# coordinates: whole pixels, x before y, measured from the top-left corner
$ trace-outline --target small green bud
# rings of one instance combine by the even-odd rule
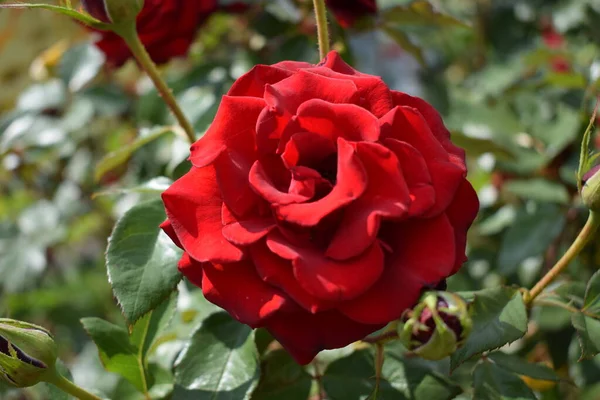
[[[0,318],[0,378],[10,384],[17,387],[27,387],[32,386],[42,381],[45,374],[54,369],[57,357],[57,347],[51,334],[43,328],[29,323],[8,319]]]
[[[144,0],[82,0],[82,5],[86,12],[102,22],[110,24],[118,24],[124,22],[134,21],[142,9],[144,4]]]
[[[581,191],[581,195],[583,202],[590,210],[595,211],[600,211],[600,164],[594,167],[583,176],[583,186]]]
[[[472,328],[472,323],[467,304],[463,298],[453,293],[438,291],[424,293],[418,305],[407,311],[402,318],[404,324],[399,326],[399,336],[405,347],[409,350],[428,360],[440,360],[450,355],[463,345]]]

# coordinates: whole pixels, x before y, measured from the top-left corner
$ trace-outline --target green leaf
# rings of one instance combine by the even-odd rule
[[[472,311],[473,329],[464,346],[456,351],[451,357],[451,365],[453,370],[474,355],[499,348],[524,336],[527,330],[527,312],[520,292],[516,289],[504,287],[499,287],[475,292],[474,300],[470,307]]]
[[[534,394],[525,383],[516,375],[503,369],[487,360],[477,365],[473,374],[474,392],[474,399],[481,400],[535,400],[536,398]]]
[[[175,290],[177,283],[181,280],[181,275],[178,271],[177,264],[181,256],[181,251],[172,242],[170,238],[160,230],[159,225],[166,218],[164,208],[160,200],[154,200],[136,205],[131,209],[118,221],[112,234],[109,239],[106,255],[106,262],[109,280],[116,298],[128,323],[132,324],[145,314],[156,307]]]
[[[104,63],[104,55],[96,46],[90,43],[86,43],[70,48],[63,56],[59,65],[59,73],[61,78],[68,86],[72,92],[76,92],[82,89],[88,83],[95,78]]]
[[[148,393],[152,383],[150,371],[148,367],[148,357],[154,344],[159,340],[161,333],[168,327],[175,310],[176,297],[163,302],[152,312],[147,314],[134,325],[130,335],[126,329],[99,318],[85,318],[81,320],[84,328],[97,346],[101,360],[106,370],[121,375],[142,393]]]
[[[486,139],[467,136],[459,132],[455,131],[451,134],[452,141],[455,145],[465,149],[470,156],[474,157],[482,155],[486,153],[491,153],[498,159],[510,161],[515,159],[515,157],[510,151],[500,144],[490,139]]]
[[[258,387],[252,396],[252,400],[278,400],[282,399],[291,400],[305,400],[309,398],[312,382],[312,377],[305,370],[302,366],[298,365],[288,353],[284,350],[280,349],[269,352],[262,362],[263,367],[262,378]]]
[[[126,329],[106,321],[99,318],[84,318],[81,321],[85,329],[92,339],[98,348],[99,352],[100,358],[106,370],[121,375],[137,388],[141,393],[146,393],[148,389],[146,377],[143,364],[141,364],[138,358],[138,349],[130,342],[128,333]]]
[[[568,204],[570,199],[569,193],[568,192],[564,185],[541,178],[533,178],[535,179],[523,180],[511,180],[505,183],[503,187],[504,191],[511,193],[523,199],[532,200],[540,202],[549,202],[561,204]]]
[[[95,180],[96,182],[100,181],[105,174],[126,162],[133,153],[143,146],[167,134],[173,133],[173,129],[170,127],[161,127],[152,130],[146,134],[138,138],[133,142],[128,145],[108,154],[101,159],[97,165],[95,171]]]
[[[203,393],[209,392],[212,399],[234,399],[239,400],[248,399],[258,383],[260,374],[258,353],[254,339],[254,333],[251,328],[232,319],[228,314],[220,312],[212,315],[202,322],[201,326],[192,336],[189,343],[179,356],[175,364],[175,377],[176,383],[189,390],[197,392],[197,398],[203,398]]]
[[[565,216],[562,210],[557,206],[550,204],[539,205],[535,212],[529,213],[523,211],[518,214],[516,218],[517,223],[513,224],[504,234],[499,253],[498,260],[499,273],[503,275],[509,275],[517,271],[520,263],[529,257],[537,256],[543,253],[562,231],[565,224]]]
[[[500,352],[495,352],[487,356],[488,358],[495,362],[499,366],[511,372],[521,375],[525,375],[534,379],[550,381],[559,381],[560,377],[552,369],[545,365],[541,364],[532,364],[519,357]]]
[[[377,400],[449,400],[455,398],[462,390],[434,368],[440,364],[413,358],[409,360],[388,347],[385,351],[385,357],[382,372],[382,377],[377,394]],[[374,355],[372,349],[365,349],[353,353],[330,364],[326,370],[322,380],[323,386],[330,400],[363,400],[373,393],[376,385],[374,359]]]
[[[177,296],[172,296],[163,302],[151,312],[145,315],[135,323],[131,331],[130,337],[130,341],[134,346],[138,348],[141,360],[146,360],[151,351],[153,346],[160,338],[160,334],[165,331],[170,324],[176,309]]]
[[[145,194],[154,195],[158,196],[172,185],[173,181],[169,178],[160,176],[152,179],[137,186],[126,188],[111,188],[107,190],[101,191],[93,194],[91,198],[95,198],[99,196],[133,193]]]
[[[403,49],[415,57],[415,58],[422,66],[427,65],[421,48],[412,42],[408,35],[406,33],[394,26],[388,26],[384,25],[382,28],[385,33],[389,36]]]
[[[592,358],[600,352],[600,320],[595,319],[580,312],[572,314],[571,317],[572,323],[577,332],[581,349],[581,355],[580,360]]]
[[[438,12],[429,1],[423,0],[416,0],[407,5],[400,5],[386,9],[381,13],[383,20],[387,23],[392,23],[404,25],[411,24],[421,24],[432,25],[437,27],[444,26],[454,26],[469,27],[465,23],[449,15]]]
[[[588,283],[585,294],[583,310],[593,314],[600,314],[600,270],[591,277]]]
[[[107,25],[88,15],[79,12],[74,9],[69,8],[60,6],[43,4],[21,3],[14,3],[12,4],[1,4],[0,8],[22,8],[33,9],[37,8],[44,9],[60,13],[67,16],[75,19],[87,25],[102,29],[106,27]]]

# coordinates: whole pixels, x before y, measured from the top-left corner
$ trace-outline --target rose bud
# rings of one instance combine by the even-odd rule
[[[406,348],[425,359],[432,360],[440,360],[450,355],[463,345],[471,330],[472,323],[467,304],[460,296],[447,292],[427,292],[422,298],[419,304],[412,310],[407,311],[403,317],[404,324],[399,328],[400,338]]]
[[[6,382],[17,387],[27,387],[32,386],[42,381],[46,373],[53,370],[57,357],[57,348],[50,332],[41,327],[24,322],[8,319],[0,319],[0,378]]]
[[[300,364],[309,363],[321,350],[339,348],[359,340],[398,319],[418,301],[424,288],[433,287],[459,270],[465,260],[466,234],[480,207],[475,191],[466,178],[465,152],[454,145],[439,113],[427,101],[390,89],[381,78],[354,70],[332,51],[318,65],[287,60],[273,65],[258,65],[238,79],[223,98],[216,115],[206,134],[191,147],[191,169],[162,194],[168,220],[161,227],[184,252],[178,268],[192,283],[201,287],[206,299],[224,309],[241,322],[254,328],[265,327]]]
[[[326,4],[333,14],[340,25],[345,28],[353,26],[357,20],[367,16],[371,16],[377,14],[377,6],[375,0],[326,0]]]
[[[97,19],[105,23],[120,23],[129,21],[133,21],[140,12],[144,4],[144,0],[82,0],[81,4],[86,12]]]
[[[587,172],[583,177],[583,185],[581,195],[583,202],[590,210],[595,211],[600,211],[600,165],[597,165]]]

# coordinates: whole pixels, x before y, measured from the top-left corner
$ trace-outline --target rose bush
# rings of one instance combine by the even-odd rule
[[[154,62],[159,63],[165,63],[172,58],[185,55],[188,51],[202,22],[217,10],[218,2],[214,0],[191,1],[183,0],[145,0],[143,8],[137,18],[137,29],[141,40]],[[105,53],[108,63],[114,66],[119,66],[125,63],[132,55],[122,38],[110,31],[97,31],[96,46]],[[100,16],[104,10],[98,8],[97,2],[87,1]]]
[[[356,21],[362,17],[376,14],[377,10],[377,6],[375,0],[326,0],[326,4],[336,18],[336,19],[341,26],[346,28],[352,26]]]
[[[422,289],[434,287],[456,272],[465,260],[466,233],[478,210],[478,199],[467,177],[463,150],[454,146],[439,114],[426,101],[388,88],[380,78],[358,72],[343,62],[337,53],[332,52],[318,65],[287,61],[270,66],[259,65],[237,80],[223,100],[211,128],[191,148],[192,169],[162,194],[168,218],[161,227],[185,253],[178,266],[183,274],[202,289],[207,299],[228,311],[234,318],[253,327],[264,327],[301,363],[309,363],[320,350],[345,346],[397,319],[418,300]]]

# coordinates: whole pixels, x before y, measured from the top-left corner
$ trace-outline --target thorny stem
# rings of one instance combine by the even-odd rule
[[[326,9],[324,0],[313,0],[314,4],[314,8],[317,25],[318,34],[318,38],[320,57],[322,61],[326,56],[329,51],[329,40],[328,25],[327,20]]]
[[[578,255],[593,236],[600,224],[600,217],[595,212],[591,211],[585,225],[575,240],[566,252],[546,274],[534,286],[525,296],[524,300],[527,305],[530,305],[536,297],[540,295],[545,288],[553,282],[556,277],[562,273],[573,259]]]
[[[141,41],[133,24],[129,24],[121,28],[114,31],[119,34],[125,41],[139,64],[149,76],[164,101],[172,112],[179,124],[185,132],[190,144],[194,143],[196,140],[194,129],[181,109],[174,96],[171,90],[161,76],[155,64],[152,60]]]

